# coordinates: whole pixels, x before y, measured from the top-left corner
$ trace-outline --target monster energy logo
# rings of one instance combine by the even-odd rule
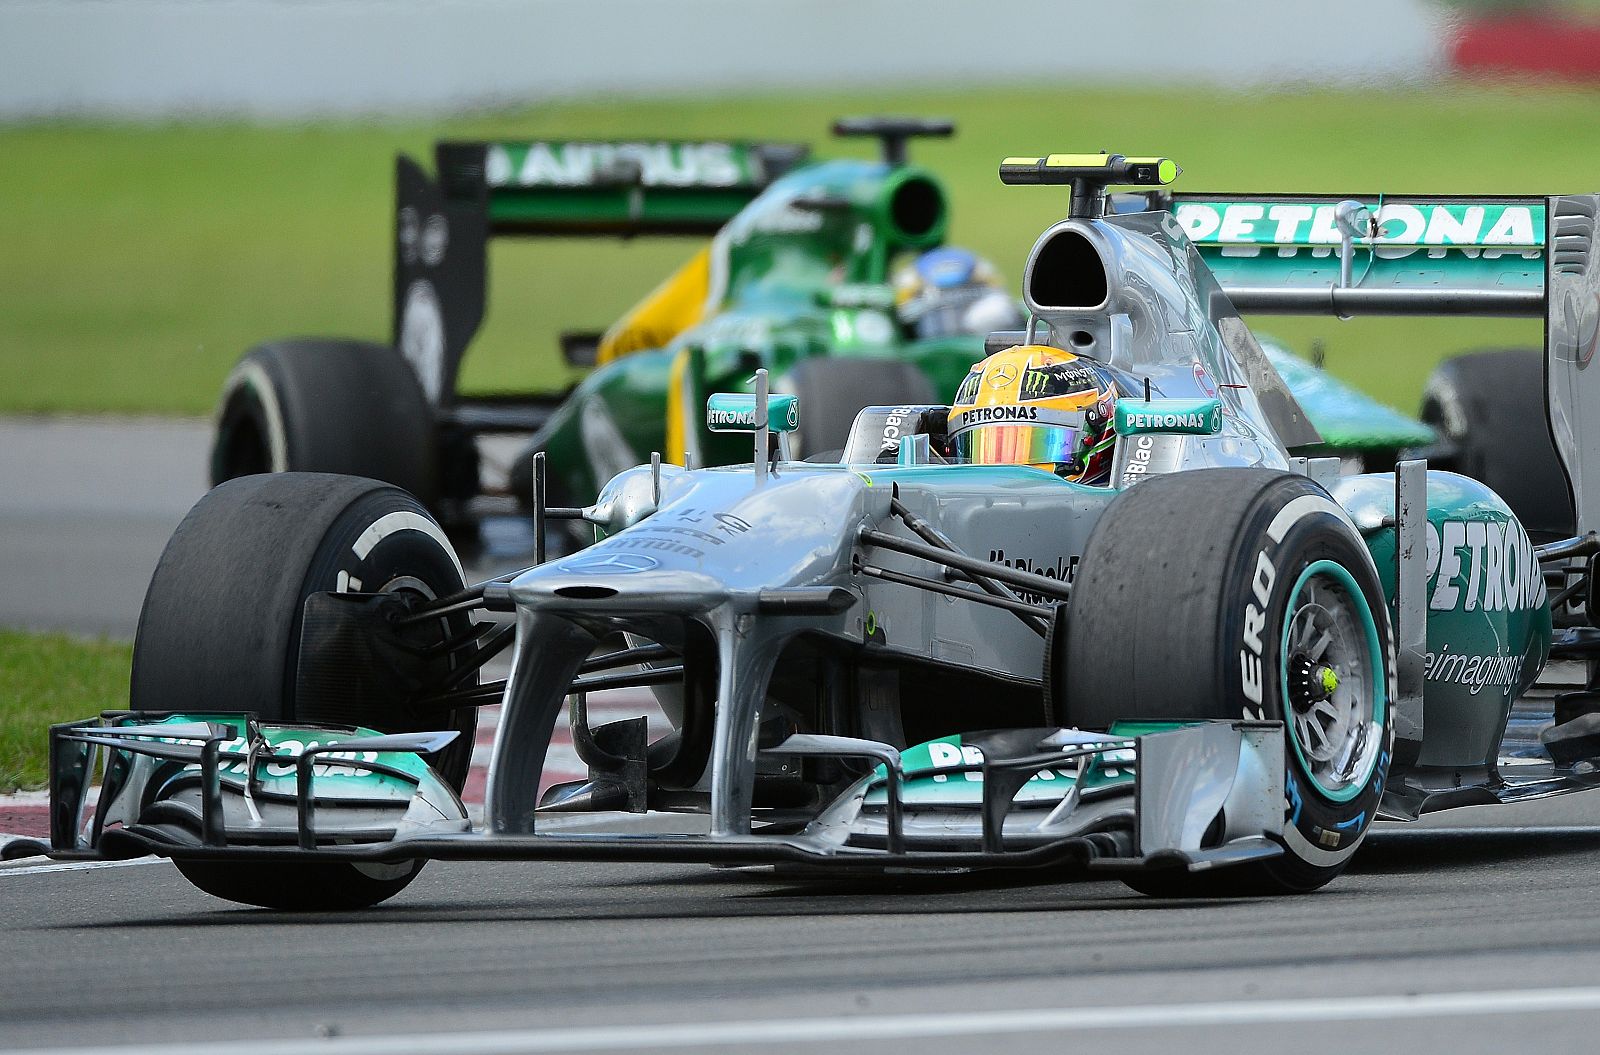
[[[1024,373],[1022,383],[1022,398],[1033,399],[1067,395],[1095,390],[1098,386],[1098,378],[1092,370],[1077,364],[1054,364],[1041,368],[1029,368]]]
[[[957,404],[970,404],[975,400],[982,375],[981,370],[974,370],[964,378],[956,393],[954,401]]]
[[[1034,397],[1046,395],[1049,384],[1048,379],[1041,371],[1030,371],[1024,373],[1023,386],[1023,392],[1024,396]]]

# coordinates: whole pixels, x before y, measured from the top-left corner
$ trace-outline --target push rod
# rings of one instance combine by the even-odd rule
[[[1061,581],[980,560],[961,554],[905,539],[869,528],[863,528],[857,537],[863,544],[900,553],[957,569],[973,577],[986,576],[1046,596],[1066,601],[1070,596],[1070,585]]]
[[[898,497],[892,497],[890,510],[913,532],[929,544],[947,552],[963,555],[960,549],[946,535],[902,503]],[[976,584],[989,595],[1021,603],[1013,591],[989,576],[963,573],[965,577]],[[1041,636],[1046,632],[1046,623],[1026,620]]]
[[[1595,554],[1600,551],[1600,537],[1592,532],[1583,535],[1542,546],[1535,546],[1534,552],[1537,559],[1542,562]]]
[[[929,579],[897,572],[868,564],[861,564],[856,570],[863,575],[944,595],[962,598],[976,603],[1004,609],[1033,619],[1047,617],[1049,608],[1029,604],[1025,602],[981,593]]]

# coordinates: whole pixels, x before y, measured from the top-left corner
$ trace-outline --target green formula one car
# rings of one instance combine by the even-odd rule
[[[1005,160],[1004,181],[1058,187],[1068,215],[1040,235],[1023,269],[1028,325],[969,366],[950,403],[864,408],[834,461],[787,457],[805,408],[758,370],[754,393],[709,394],[695,421],[752,452],[748,463],[687,469],[657,462],[621,472],[579,516],[603,537],[590,548],[468,587],[447,537],[414,497],[376,480],[316,473],[258,475],[221,484],[196,504],[161,556],[135,644],[130,710],[52,729],[52,852],[63,858],[167,855],[196,886],[233,901],[281,907],[354,907],[392,897],[428,859],[691,861],[877,871],[1035,867],[1100,871],[1152,894],[1294,893],[1320,888],[1347,867],[1373,820],[1600,787],[1600,711],[1595,690],[1551,700],[1526,695],[1551,658],[1600,659],[1600,631],[1587,624],[1552,635],[1551,610],[1594,612],[1600,467],[1591,436],[1600,408],[1596,195],[1480,199],[1166,196],[1177,167],[1161,158],[1055,154]],[[1387,472],[1346,474],[1339,458],[1294,456],[1324,442],[1239,313],[1512,315],[1544,319],[1549,421],[1583,534],[1540,547],[1488,486],[1408,459]],[[480,823],[460,803],[476,706],[502,704]],[[644,717],[591,727],[586,696],[623,685],[654,691],[671,728],[653,735]],[[557,721],[568,721],[588,779],[547,787],[541,780]],[[1105,191],[1116,184],[1156,188],[1109,211]],[[480,685],[484,663],[510,650],[509,679]],[[105,774],[92,811],[86,789],[96,771]]]
[[[531,437],[507,485],[525,508],[531,503],[531,454],[549,452],[551,500],[568,506],[590,502],[610,476],[659,452],[669,464],[718,465],[743,458],[742,446],[705,428],[698,410],[712,391],[749,391],[756,369],[768,370],[775,391],[798,395],[808,411],[791,453],[806,458],[840,450],[862,406],[948,402],[990,333],[1021,327],[1020,309],[983,262],[944,244],[950,207],[935,174],[906,160],[908,139],[951,134],[950,123],[899,118],[840,120],[836,134],[880,138],[881,159],[809,161],[802,146],[729,142],[508,142],[440,144],[434,179],[407,158],[399,159],[395,221],[394,336],[392,342],[289,340],[258,346],[243,358],[222,392],[212,463],[213,482],[264,471],[325,471],[367,476],[405,487],[454,529],[505,503],[481,500],[479,438],[504,431]],[[603,333],[572,333],[562,339],[570,362],[593,362],[593,372],[571,392],[473,397],[459,393],[455,379],[485,313],[487,240],[496,237],[632,238],[645,236],[703,238],[692,258]],[[1268,352],[1323,439],[1299,454],[1337,454],[1392,466],[1397,451],[1430,443],[1432,431],[1356,392],[1268,343]]]

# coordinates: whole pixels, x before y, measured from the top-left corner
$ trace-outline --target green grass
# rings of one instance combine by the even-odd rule
[[[53,723],[92,717],[102,710],[126,706],[132,645],[83,639],[60,634],[38,634],[0,629],[0,793],[43,787],[47,780],[47,728]]]
[[[829,142],[823,132],[841,112],[900,111],[954,116],[961,131],[954,141],[914,143],[913,155],[945,176],[954,202],[953,238],[993,258],[1015,282],[1032,239],[1065,208],[1059,190],[1000,187],[994,166],[1005,153],[1098,148],[1173,156],[1185,167],[1182,190],[1517,193],[1600,190],[1600,137],[1584,134],[1600,108],[1600,93],[1457,87],[1416,92],[1250,93],[1092,90],[1059,87],[573,103],[439,121],[399,123],[109,125],[58,123],[0,128],[0,411],[206,413],[229,366],[246,346],[265,337],[299,334],[387,335],[389,324],[389,215],[394,151],[425,157],[437,137],[662,135],[810,139],[825,154],[867,153],[870,144]],[[492,251],[489,323],[467,360],[465,383],[476,389],[550,386],[564,379],[554,337],[559,330],[602,327],[692,250],[685,242],[505,244]],[[1423,378],[1439,356],[1464,347],[1538,341],[1537,322],[1503,321],[1272,319],[1262,326],[1302,349],[1321,337],[1333,372],[1403,407],[1414,407]]]

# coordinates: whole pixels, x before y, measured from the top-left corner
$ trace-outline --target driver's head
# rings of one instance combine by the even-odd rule
[[[893,275],[898,317],[911,335],[922,339],[964,334],[986,334],[996,330],[1020,329],[1025,320],[1016,301],[1006,292],[997,270],[989,262],[964,248],[945,246],[924,253],[898,267]]]
[[[1088,485],[1109,481],[1115,438],[1112,409],[1120,393],[1110,372],[1094,360],[1044,346],[1022,346],[999,352],[974,365],[960,386],[949,416],[949,433],[956,461],[984,464],[1027,464]]]

